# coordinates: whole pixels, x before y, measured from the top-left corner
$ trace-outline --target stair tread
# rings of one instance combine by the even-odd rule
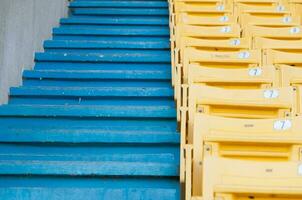
[[[38,61],[68,61],[91,62],[134,62],[138,63],[142,62],[144,63],[149,62],[153,63],[160,62],[170,62],[170,53],[165,51],[157,51],[159,52],[149,53],[149,52],[125,54],[126,53],[50,53],[46,52],[42,53],[36,53],[35,56],[35,60]]]
[[[135,36],[169,36],[169,28],[167,27],[156,27],[152,26],[148,27],[144,26],[133,27],[115,26],[104,25],[92,28],[86,27],[88,28],[78,27],[64,27],[54,28],[53,30],[53,34],[58,35],[88,35],[110,35],[110,36],[114,35]]]
[[[64,25],[71,24],[96,24],[103,25],[108,24],[113,25],[111,24],[120,25],[167,25],[169,24],[169,20],[165,17],[156,17],[151,16],[149,17],[143,16],[138,18],[137,16],[132,17],[126,16],[103,16],[95,17],[89,16],[91,17],[79,16],[72,16],[74,17],[64,18],[60,20],[60,23]]]
[[[155,8],[166,8],[168,7],[168,3],[163,1],[124,1],[126,0],[120,1],[111,1],[106,0],[102,1],[79,1],[71,2],[70,7],[73,8],[79,8],[83,7],[87,8],[88,7],[111,7],[136,7],[140,8],[144,7]]]
[[[98,41],[82,41],[60,40],[49,40],[44,43],[44,48],[48,49],[53,48],[61,48],[82,49],[97,49],[114,48],[135,49],[166,49],[170,48],[169,40],[161,39],[160,38],[156,41],[129,40],[121,39],[108,40]]]
[[[170,72],[167,70],[151,70],[145,69],[147,70],[78,70],[80,71],[74,70],[25,70],[23,73],[23,77],[26,78],[54,78],[75,79],[137,79],[141,79],[145,80],[149,79],[162,80],[170,80],[171,76]]]
[[[37,128],[31,127],[32,128],[3,127],[1,128],[0,137],[0,142],[57,142],[80,143],[125,143],[148,144],[153,143],[157,144],[162,143],[173,143],[178,144],[180,140],[179,133],[175,130],[162,127],[157,127],[151,126],[149,127],[129,127],[128,126],[126,130],[125,127],[105,127],[99,129],[87,127],[77,128],[73,128],[71,127],[63,129],[64,128],[57,128],[41,127]]]
[[[20,116],[27,117],[25,116],[46,117],[97,117],[95,118],[104,117],[125,117],[136,118],[140,117],[153,118],[175,118],[176,114],[174,107],[170,106],[136,106],[122,105],[108,106],[100,105],[102,106],[94,105],[89,106],[85,105],[5,105],[1,107],[0,112],[0,116]]]
[[[142,16],[148,15],[163,16],[167,16],[168,18],[169,13],[167,8],[138,8],[140,9],[134,8],[74,8],[72,12],[75,15],[117,15],[115,16],[122,15],[144,15]]]
[[[10,95],[16,96],[17,95],[49,95],[72,96],[81,96],[85,97],[94,96],[92,97],[100,96],[98,97],[107,96],[120,96],[129,97],[133,96],[138,97],[173,97],[173,88],[160,88],[162,87],[155,88],[133,87],[98,87],[94,88],[90,87],[35,87],[25,86],[18,88],[11,88]]]

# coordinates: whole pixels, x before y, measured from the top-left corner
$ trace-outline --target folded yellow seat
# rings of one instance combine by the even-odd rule
[[[280,86],[301,86],[302,84],[302,68],[300,67],[295,67],[287,65],[277,65],[277,66],[280,71]]]
[[[265,16],[266,15],[278,15],[291,14],[291,8],[288,4],[270,3],[253,3],[255,4],[247,3],[240,3],[240,2],[234,4],[234,15],[236,16],[240,16],[240,14],[244,13],[248,13],[261,15]]]
[[[193,152],[191,156],[193,161],[192,176],[186,177],[189,181],[193,176],[193,196],[201,196],[203,192],[203,197],[208,199],[208,190],[215,189],[210,186],[213,180],[209,179],[208,173],[220,173],[215,171],[216,168],[212,168],[212,172],[206,170],[209,168],[205,160],[215,158],[221,168],[225,166],[221,163],[225,160],[236,162],[240,161],[241,164],[248,163],[252,163],[259,167],[264,166],[268,163],[273,164],[297,162],[301,159],[302,135],[300,132],[302,124],[302,117],[294,117],[270,119],[237,119],[212,116],[198,113],[195,118],[194,127],[194,131]],[[236,169],[240,172],[229,180],[240,180],[240,177],[248,176],[241,167]],[[250,186],[260,186],[262,183],[261,179],[257,182],[253,182]],[[259,194],[257,190],[249,190],[250,194]],[[237,182],[232,182],[229,186],[235,186]],[[202,180],[207,183],[202,185]],[[255,172],[258,170],[249,169]],[[223,191],[216,191],[218,194]],[[236,193],[234,190],[231,194]],[[220,180],[224,177],[219,177]],[[259,173],[259,178],[261,177]]]
[[[281,3],[284,1],[280,0],[231,0],[235,3],[243,3],[258,4],[264,4],[273,3],[278,4],[276,3]]]
[[[220,87],[228,89],[254,89],[267,88],[279,85],[276,81],[278,78],[279,74],[275,73],[277,72],[274,66],[262,66],[243,68],[233,69],[223,68],[217,68],[207,67],[200,64],[190,64],[189,66],[188,85],[196,84],[203,85]]]
[[[249,13],[244,13],[240,15],[239,20],[242,29],[244,29],[251,25],[263,26],[274,27],[278,27],[299,26],[300,24],[300,18],[297,16],[292,16],[287,14],[281,15],[272,15],[260,16]]]
[[[302,199],[302,181],[301,174],[302,169],[301,165],[301,161],[295,161],[287,162],[283,161],[277,162],[261,162],[245,161],[233,159],[220,159],[216,157],[205,157],[204,162],[204,174],[203,181],[207,183],[203,188],[203,199],[245,200],[255,199],[262,200],[298,200]]]
[[[271,49],[284,51],[297,52],[302,51],[302,38],[292,39],[276,39],[259,37],[255,37],[253,40],[253,48],[256,49]]]
[[[174,8],[176,14],[182,12],[193,12],[202,13],[200,12],[207,13],[211,13],[228,12],[232,12],[232,8],[231,4],[225,4],[221,2],[211,2],[193,1],[178,1],[180,2],[175,2]]]
[[[189,121],[193,124],[195,112],[204,113],[218,116],[242,118],[271,118],[282,117],[288,115],[292,112],[294,112],[295,99],[293,87],[286,87],[263,89],[253,89],[249,90],[243,89],[228,89],[194,84],[189,87]]]
[[[302,51],[292,52],[277,50],[268,49],[265,51],[265,55],[263,57],[263,63],[268,65],[273,64],[285,64],[295,66],[302,66]]]
[[[243,36],[246,37],[262,37],[278,39],[301,39],[302,37],[302,27],[300,26],[280,27],[267,27],[251,25],[247,25],[245,30],[243,30]]]
[[[222,26],[231,25],[237,23],[237,18],[232,15],[229,13],[207,14],[209,13],[189,13],[185,12],[187,13],[180,13],[180,14],[176,16],[176,26],[182,23],[184,24],[197,25],[213,26],[217,26],[224,25]]]

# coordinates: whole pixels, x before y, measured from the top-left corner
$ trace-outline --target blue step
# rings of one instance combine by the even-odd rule
[[[83,105],[79,106],[75,105],[70,106],[68,105],[5,105],[1,107],[0,112],[0,116],[13,116],[17,117],[19,116],[28,117],[26,116],[33,117],[87,117],[104,118],[108,117],[123,118],[175,118],[176,114],[174,107],[168,106],[127,106],[123,105],[115,106],[89,106]]]
[[[168,6],[168,2],[162,1],[124,1],[126,0],[120,1],[111,1],[105,0],[103,1],[76,1],[71,3],[69,7],[72,8],[101,8],[108,7],[112,8],[116,7],[121,8],[121,7],[130,8],[141,8],[145,7],[150,8],[167,8]]]
[[[133,16],[165,16],[168,18],[169,13],[167,8],[138,8],[140,9],[134,8],[76,8],[72,10],[72,14],[75,15],[113,15],[118,16],[122,15]]]
[[[104,79],[108,80],[112,79],[135,80],[143,79],[162,80],[170,80],[170,74],[167,70],[161,69],[163,70],[148,70],[150,69],[142,70],[115,70],[88,70],[84,71],[68,70],[26,70],[23,73],[23,78],[28,79],[54,79],[58,78],[71,79],[91,79],[89,80]]]
[[[74,17],[64,18],[60,20],[61,25],[93,25],[144,25],[168,25],[169,21],[166,17],[148,16],[136,17],[138,16],[100,16],[96,17],[88,16],[72,16]]]
[[[66,27],[54,28],[53,30],[53,34],[56,35],[68,35],[101,36],[107,36],[105,35],[114,36],[169,36],[169,28],[165,26],[166,27],[154,26],[143,26],[133,27],[121,26],[119,27],[111,25],[101,25],[97,27],[92,26],[80,27]]]
[[[46,143],[44,142],[52,143],[56,142],[57,143],[125,143],[125,144],[129,143],[156,144],[163,143],[178,144],[180,140],[179,133],[171,128],[169,129],[165,129],[162,127],[157,127],[153,126],[147,127],[129,127],[126,131],[122,127],[111,126],[102,129],[90,127],[82,128],[78,127],[60,128],[38,127],[39,128],[27,127],[2,127],[0,134],[0,140],[3,142],[25,142]]]
[[[78,87],[74,88],[74,87],[69,88],[53,87],[22,87],[20,88],[11,88],[10,93],[11,96],[18,96],[16,95],[22,96],[26,95],[35,96],[66,96],[89,97],[104,97],[108,96],[113,97],[117,96],[118,97],[173,97],[173,90],[170,88],[149,88],[129,87],[131,88],[123,87],[105,87],[101,88],[99,87],[95,88],[83,87]]]
[[[131,53],[127,54],[123,53],[110,53],[112,52],[104,53],[68,53],[36,53],[35,58],[36,61],[56,61],[69,62],[67,61],[76,62],[131,62],[140,63],[140,62],[144,63],[149,62],[154,63],[158,62],[159,63],[170,62],[170,53],[167,51],[157,51],[153,52]]]
[[[101,179],[98,177],[83,177],[75,176],[63,177],[24,176],[19,177],[15,176],[0,176],[0,195],[2,199],[6,199],[39,200],[43,199],[60,200],[64,199],[69,200],[95,200],[99,199],[108,200],[118,199],[133,200],[145,199],[152,200],[164,200],[179,199],[178,187],[178,181],[177,179],[162,177],[158,178],[140,177],[135,178],[127,177],[121,177],[118,179],[110,177]]]
[[[112,63],[114,62],[102,63],[96,63],[88,62],[90,63],[72,62],[53,62],[44,61],[42,62],[36,62],[35,65],[35,69],[40,70],[75,70],[79,71],[94,70],[129,70],[127,69],[136,70],[164,70],[168,72],[166,73],[172,73],[170,72],[171,68],[170,63],[124,63],[118,62]]]
[[[133,41],[134,40],[127,40],[129,41],[122,39],[118,40],[118,39],[102,41],[86,41],[58,40],[49,40],[44,42],[44,47],[46,50],[57,49],[61,49],[65,50],[70,49],[75,49],[79,50],[84,49],[100,49],[102,50],[111,48],[112,49],[167,49],[171,46],[170,45],[168,40],[159,38],[158,40],[150,41],[137,40]]]
[[[6,144],[0,144],[0,175],[14,175],[23,174],[38,175],[67,175],[71,174],[76,175],[96,175],[101,176],[105,175],[114,176],[147,176],[173,176],[177,175],[178,171],[176,164],[179,159],[179,155],[177,145],[167,146],[133,145],[125,145],[81,144],[65,145],[65,146],[53,144],[46,145],[34,144],[19,144],[10,143]]]

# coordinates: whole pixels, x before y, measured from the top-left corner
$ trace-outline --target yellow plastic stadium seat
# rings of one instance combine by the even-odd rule
[[[208,156],[204,160],[204,174],[203,181],[208,183],[203,185],[203,199],[244,200],[256,199],[263,200],[298,200],[302,199],[302,183],[301,172],[302,170],[301,161],[281,162],[268,162],[270,161],[263,162],[245,161],[234,159],[226,159]]]
[[[204,85],[220,87],[231,89],[249,89],[266,88],[278,85],[275,81],[277,76],[276,70],[274,66],[254,67],[234,69],[218,68],[205,67],[205,66],[198,64],[191,64],[189,67],[189,72],[188,81],[189,85],[194,84],[204,84]]]
[[[294,17],[288,15],[280,16],[279,15],[275,16],[257,16],[247,13],[243,13],[239,18],[240,23],[243,28],[249,25],[265,26],[274,27],[280,27],[295,26],[299,26],[300,24],[299,17],[296,16]]]
[[[280,0],[233,0],[234,3],[243,3],[258,4],[267,4],[272,3],[276,4],[278,3],[282,3],[282,1]]]
[[[290,114],[291,110],[294,108],[294,90],[290,87],[285,87],[265,89],[253,89],[249,90],[243,89],[226,89],[194,84],[189,86],[189,121],[193,123],[195,112],[210,114],[218,116],[244,118],[271,118],[282,117]]]
[[[228,158],[248,161],[261,162],[276,162],[297,161],[301,159],[302,139],[302,135],[300,131],[302,127],[302,117],[295,117],[275,119],[237,119],[212,116],[198,113],[195,117],[194,128],[193,154],[193,195],[201,195],[202,187],[201,189],[202,181],[203,171],[202,161],[208,156],[219,157],[219,159]],[[209,180],[205,181],[208,185]]]
[[[177,18],[176,21],[176,25],[179,25],[180,23],[194,25],[201,25],[212,26],[227,25],[231,25],[236,23],[237,22],[237,18],[227,13],[226,14],[224,13],[217,15],[208,15],[196,13],[180,13]]]
[[[253,66],[260,66],[262,61],[261,52],[262,51],[256,50],[247,50],[226,52],[214,51],[210,51],[200,50],[193,48],[186,48],[185,50],[183,64],[183,70],[184,82],[187,82],[188,73],[188,69],[189,65],[195,63],[199,63],[205,66],[210,66],[214,67],[223,66],[230,68],[245,68]]]
[[[181,37],[185,37],[187,36],[191,37],[206,38],[235,38],[240,37],[240,34],[241,30],[239,25],[238,24],[234,24],[225,26],[205,26],[189,25],[181,24],[181,25],[177,27],[176,36],[176,41],[179,44]]]
[[[294,67],[286,65],[278,65],[278,67],[280,71],[280,85],[285,86],[301,86],[302,84],[302,68],[298,67]]]
[[[281,39],[298,39],[302,38],[302,28],[301,26],[285,27],[267,27],[251,25],[248,25],[244,31],[243,32],[243,36],[246,37],[263,37]]]
[[[289,40],[275,39],[268,38],[256,37],[253,41],[253,48],[258,49],[268,49],[283,50],[294,51],[292,52],[298,51],[302,51],[302,39]]]
[[[188,1],[186,2],[175,2],[175,13],[177,14],[181,12],[186,12],[205,13],[219,13],[232,12],[232,8],[229,4],[225,5],[225,4],[218,2],[202,2]]]
[[[277,64],[284,64],[296,66],[302,66],[302,52],[288,52],[277,50],[268,49],[265,51],[264,60],[263,62],[268,65]]]
[[[234,12],[235,16],[238,16],[243,13],[248,13],[260,15],[279,15],[290,14],[290,7],[286,5],[282,5],[273,3],[267,3],[261,4],[263,3],[255,4],[237,3],[234,7]]]

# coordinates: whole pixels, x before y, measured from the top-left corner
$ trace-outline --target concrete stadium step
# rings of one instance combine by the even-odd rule
[[[73,8],[101,8],[108,7],[112,8],[116,7],[121,8],[121,7],[130,8],[141,8],[145,7],[150,8],[167,8],[168,6],[168,2],[162,1],[124,1],[126,0],[120,1],[111,1],[106,0],[102,1],[79,1],[71,2],[70,6],[68,7]]]
[[[83,87],[75,87],[77,88],[72,87],[68,88],[69,87],[22,87],[18,88],[11,88],[10,92],[10,96],[22,96],[26,95],[33,96],[44,96],[42,95],[51,96],[64,96],[87,97],[151,97],[173,97],[173,92],[172,88],[146,88],[134,87],[128,88],[124,87],[105,87],[101,88],[99,87],[95,88]]]
[[[96,63],[88,62],[90,63],[84,62],[85,63],[77,62],[53,62],[44,61],[42,62],[36,62],[34,66],[36,70],[75,70],[79,71],[94,70],[147,70],[163,70],[167,71],[167,73],[171,74],[170,69],[171,71],[171,68],[170,63],[151,63],[153,62],[145,63],[123,63],[119,62],[111,63],[113,62],[101,63]]]
[[[177,145],[166,146],[162,147],[158,145],[150,146],[145,144],[141,145],[137,144],[120,145],[109,144],[82,144],[62,145],[54,143],[46,145],[36,144],[20,144],[9,143],[5,144],[0,144],[1,153],[0,154],[0,175],[7,175],[28,174],[33,175],[67,175],[71,174],[76,175],[89,175],[126,176],[130,175],[135,176],[177,176],[178,170],[175,164],[178,162],[179,156]]]
[[[23,142],[46,143],[44,142],[53,143],[55,142],[60,143],[127,143],[154,144],[163,143],[178,144],[180,140],[178,132],[172,128],[167,128],[159,126],[135,127],[130,127],[126,130],[121,126],[107,127],[100,128],[88,127],[55,128],[43,127],[2,127],[0,134],[0,140],[3,142]]]
[[[73,8],[72,11],[72,15],[99,15],[103,16],[110,15],[121,16],[119,15],[134,16],[164,16],[168,17],[169,13],[167,8]]]
[[[144,16],[140,17],[134,16],[129,16],[125,15],[127,16],[75,16],[61,19],[60,22],[61,25],[76,25],[74,24],[83,25],[87,25],[91,24],[98,25],[168,25],[169,21],[167,17],[149,16]]]
[[[53,61],[69,62],[67,61],[76,62],[116,62],[139,63],[166,63],[170,62],[170,58],[171,58],[169,51],[154,51],[152,52],[143,52],[139,53],[137,52],[126,54],[124,52],[116,53],[111,52],[97,53],[46,53],[48,52],[42,53],[36,53],[35,56],[35,61],[40,62],[50,61],[55,62]]]
[[[93,80],[100,79],[106,79],[110,80],[114,79],[133,80],[141,79],[162,80],[170,80],[171,78],[169,73],[165,70],[148,70],[150,69],[142,70],[132,70],[87,70],[86,71],[82,70],[77,71],[75,70],[33,70],[35,71],[29,70],[25,70],[23,73],[23,79],[58,79],[62,78],[67,79],[89,79]]]
[[[63,50],[70,49],[75,49],[79,50],[84,49],[103,49],[101,50],[108,49],[161,49],[168,49],[170,46],[169,42],[165,39],[159,38],[158,39],[153,41],[133,40],[119,40],[117,37],[115,40],[95,41],[81,41],[59,40],[49,40],[44,42],[44,49],[47,51],[52,50],[65,49]]]
[[[122,105],[108,106],[100,106],[92,105],[94,106],[79,105],[81,106],[75,105],[19,105],[5,105],[0,107],[0,116],[7,116],[40,117],[79,117],[110,118],[110,117],[117,118],[136,118],[140,117],[145,118],[176,118],[176,112],[174,107],[168,106],[137,106],[133,105],[129,106]]]
[[[72,176],[62,177],[54,176],[50,177],[40,176],[0,176],[0,194],[3,199],[17,199],[22,194],[27,194],[22,196],[22,200],[41,200],[41,196],[43,199],[60,200],[63,198],[70,200],[105,199],[103,200],[116,199],[122,199],[135,200],[139,199],[160,200],[179,199],[178,189],[179,190],[177,177],[173,179],[165,177],[149,178],[151,177],[139,177],[135,178],[131,177],[122,177],[118,178],[106,177],[88,177]]]
[[[117,26],[119,27],[112,25],[100,25],[96,27],[91,25],[86,25],[86,27],[81,27],[76,25],[72,27],[65,27],[63,26],[58,28],[54,28],[53,30],[53,34],[54,36],[61,35],[68,35],[101,36],[138,36],[169,36],[169,28],[166,26],[163,27],[159,26],[145,26],[147,25],[141,26]]]

